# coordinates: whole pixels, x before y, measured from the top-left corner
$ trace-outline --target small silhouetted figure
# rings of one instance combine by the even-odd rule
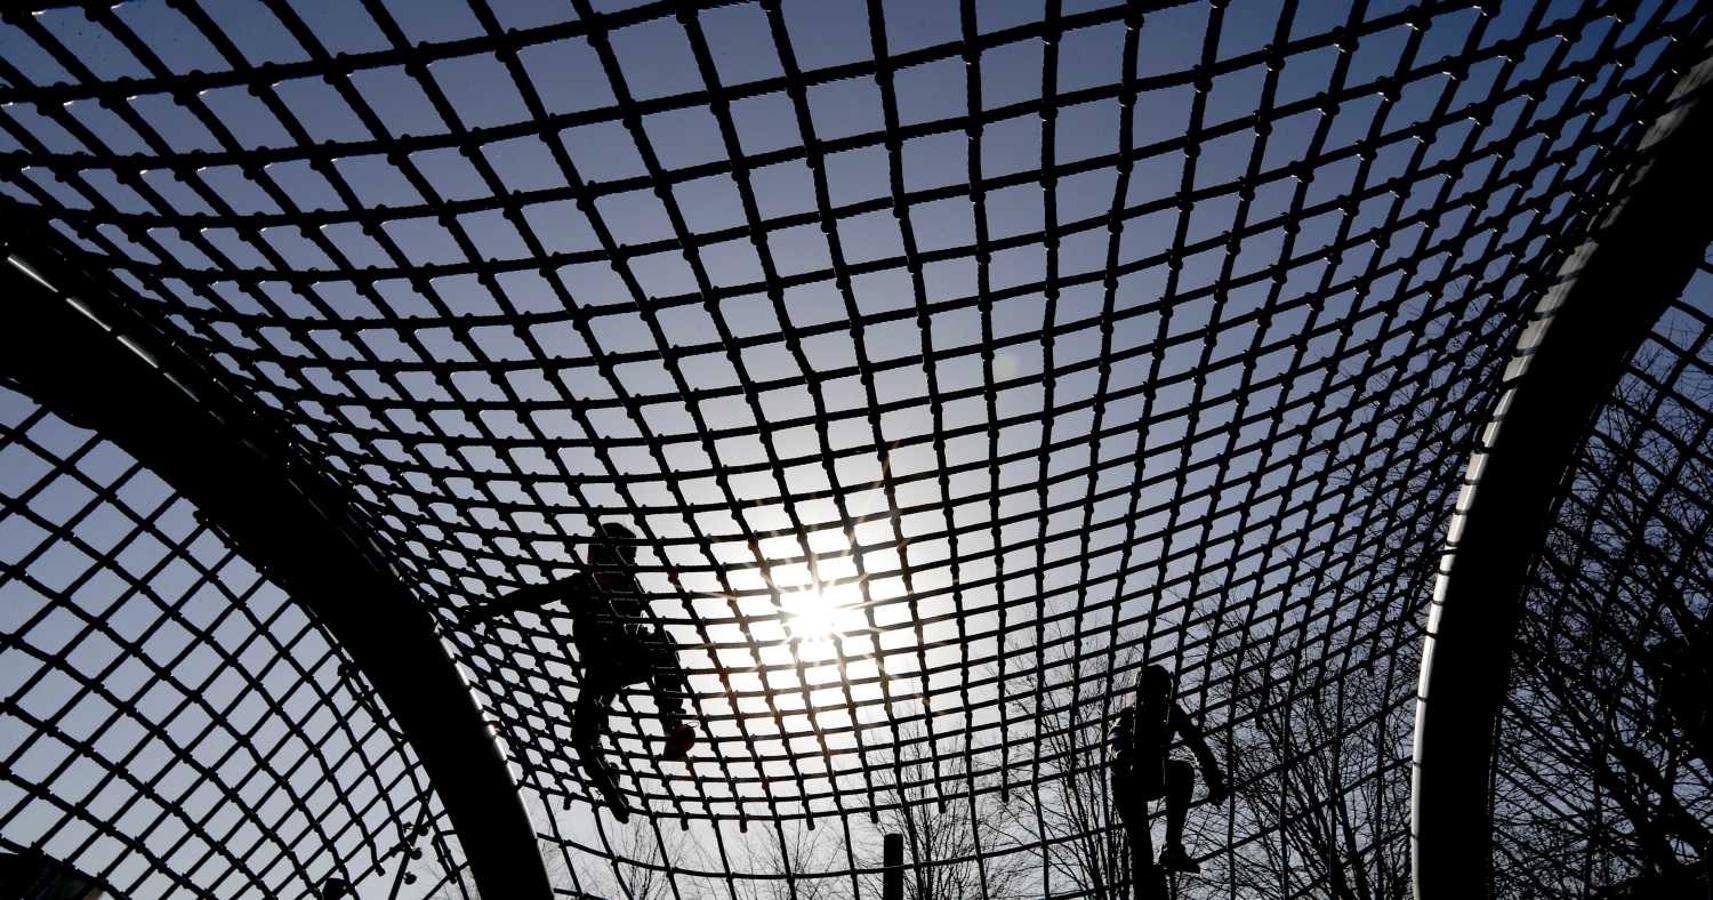
[[[1675,726],[1705,763],[1713,765],[1713,706],[1710,702],[1710,694],[1713,690],[1713,669],[1704,652],[1698,652],[1695,644],[1705,645],[1701,628],[1694,628],[1684,637],[1670,636],[1646,648],[1641,658],[1644,669],[1653,681],[1657,699],[1656,708],[1662,720]]]
[[[1111,764],[1114,802],[1131,845],[1133,888],[1139,898],[1153,878],[1147,866],[1151,841],[1147,823],[1147,803],[1163,797],[1167,809],[1166,845],[1158,860],[1162,870],[1194,873],[1200,869],[1183,848],[1183,825],[1195,782],[1195,767],[1186,761],[1169,757],[1174,735],[1179,736],[1195,756],[1208,786],[1208,800],[1221,803],[1227,794],[1223,775],[1201,729],[1174,700],[1171,675],[1163,666],[1148,665],[1141,675],[1134,704],[1121,712],[1111,732],[1114,753]]]
[[[572,744],[618,820],[627,822],[629,813],[600,745],[607,731],[610,707],[623,687],[648,682],[667,733],[662,760],[683,760],[696,741],[695,729],[683,720],[687,682],[678,658],[678,644],[666,631],[647,622],[647,603],[634,575],[635,535],[622,525],[604,523],[589,550],[586,570],[549,584],[526,587],[464,614],[467,622],[562,601],[572,615],[572,634],[583,669],[582,683],[573,709]]]

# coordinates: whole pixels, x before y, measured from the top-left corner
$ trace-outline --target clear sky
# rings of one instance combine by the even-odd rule
[[[193,16],[152,0],[106,12],[54,11],[0,26],[0,196],[44,215],[58,238],[102,258],[155,317],[208,353],[229,383],[350,487],[416,595],[444,613],[572,570],[596,521],[623,521],[645,534],[643,583],[684,652],[707,741],[687,769],[647,763],[660,731],[648,697],[628,699],[615,744],[639,808],[695,822],[686,867],[751,866],[738,818],[836,821],[860,863],[898,739],[931,740],[943,792],[950,761],[971,753],[984,790],[1037,777],[1027,677],[1082,684],[1060,701],[1105,715],[1132,675],[1105,668],[1127,648],[1168,661],[1200,701],[1227,665],[1288,673],[1294,691],[1353,659],[1412,646],[1429,559],[1499,360],[1591,172],[1590,134],[1622,142],[1628,84],[1648,84],[1667,33],[1693,5],[1648,2],[1626,23],[1579,2],[1501,2],[1490,18],[1453,3],[1150,4],[1136,32],[1110,3],[805,0],[710,7],[676,18],[653,4],[208,2]],[[587,804],[565,718],[578,679],[561,610],[447,636],[501,734],[543,833],[564,838],[575,877],[613,891],[600,855],[616,830]],[[47,601],[8,576],[3,617],[17,624]],[[51,585],[84,569],[41,557],[31,575]],[[0,656],[0,691],[28,677],[11,650]],[[8,462],[9,500],[40,476]],[[29,501],[58,522],[79,499]],[[9,565],[38,541],[4,532]],[[29,817],[11,818],[0,835],[27,845]],[[24,420],[31,402],[6,395],[6,423]],[[1232,712],[1210,701],[1206,714],[1221,735]],[[1402,705],[1414,673],[1387,682]],[[1236,664],[1209,650],[1244,645]]]

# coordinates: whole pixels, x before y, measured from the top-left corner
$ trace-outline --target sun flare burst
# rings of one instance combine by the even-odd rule
[[[853,584],[823,584],[818,586],[810,585],[783,591],[779,595],[779,608],[788,637],[798,646],[805,657],[824,658],[833,655],[835,643],[863,624],[861,614],[856,608],[860,593]]]

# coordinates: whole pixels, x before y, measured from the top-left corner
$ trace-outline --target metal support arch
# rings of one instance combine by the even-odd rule
[[[1713,237],[1713,107],[1698,98],[1713,75],[1713,59],[1704,46],[1696,64],[1674,87],[1665,110],[1641,142],[1642,165],[1613,187],[1613,206],[1561,268],[1557,281],[1538,304],[1504,376],[1506,386],[1471,458],[1447,536],[1429,613],[1417,702],[1412,793],[1412,869],[1417,900],[1489,896],[1491,880],[1491,820],[1489,802],[1494,734],[1508,688],[1511,651],[1526,574],[1547,533],[1550,511],[1590,424],[1656,320],[1681,293]]]
[[[0,329],[0,371],[73,420],[113,440],[188,497],[337,638],[383,699],[427,771],[449,814],[482,897],[548,898],[552,890],[516,783],[467,685],[440,643],[431,615],[390,572],[349,512],[344,490],[291,460],[283,441],[255,425],[250,413],[215,384],[191,354],[107,294],[111,288],[58,262],[51,250],[7,241],[0,290],[7,298],[7,325]]]

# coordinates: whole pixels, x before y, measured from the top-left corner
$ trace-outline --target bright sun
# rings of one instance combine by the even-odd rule
[[[824,585],[819,588],[809,586],[780,592],[780,607],[789,636],[806,651],[819,653],[830,652],[833,640],[842,636],[850,629],[861,624],[861,616],[853,607],[859,592],[852,585]],[[821,645],[811,649],[810,644]]]

